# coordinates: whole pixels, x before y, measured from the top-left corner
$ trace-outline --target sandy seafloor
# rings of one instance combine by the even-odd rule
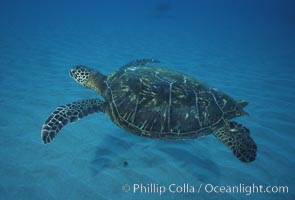
[[[262,199],[295,199],[295,156],[294,138],[295,120],[295,72],[294,35],[295,17],[293,12],[294,6],[288,1],[251,1],[247,3],[231,1],[227,3],[198,1],[128,1],[124,3],[101,1],[86,1],[82,3],[41,1],[21,3],[17,1],[0,1],[0,69],[0,200],[51,200],[69,199],[73,200],[128,199]],[[251,134],[258,146],[258,153],[256,161],[246,164],[237,160],[230,151],[212,135],[197,140],[175,141],[154,140],[133,135],[115,126],[108,117],[102,114],[94,114],[64,128],[55,141],[47,145],[42,144],[40,137],[40,130],[46,118],[56,106],[82,99],[99,97],[95,92],[83,88],[74,82],[68,75],[69,70],[73,65],[82,64],[90,66],[105,74],[111,73],[129,61],[137,58],[155,58],[162,61],[161,65],[193,76],[229,94],[233,97],[247,100],[249,104],[246,109],[250,116],[235,119],[251,130]],[[288,193],[255,193],[250,195],[233,193],[208,193],[203,189],[206,184],[218,186],[253,185],[288,186]],[[133,184],[155,184],[166,186],[166,192],[161,195],[157,192],[132,192]],[[183,193],[173,194],[168,191],[168,186],[174,183],[181,186],[185,183],[195,187],[195,193]],[[122,187],[125,183],[131,186],[131,192],[123,192]],[[197,192],[200,183],[204,187]]]

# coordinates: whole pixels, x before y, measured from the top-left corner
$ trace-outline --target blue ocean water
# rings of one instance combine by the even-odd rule
[[[34,1],[0,0],[0,112],[0,200],[29,199],[80,199],[224,199],[295,199],[294,147],[295,111],[294,101],[295,97],[295,6],[294,1],[278,1],[272,0],[244,1],[226,0],[222,1],[190,0],[142,0],[108,1],[104,0],[90,1]],[[247,164],[238,161],[227,148],[212,135],[196,140],[174,141],[155,140],[141,137],[129,133],[115,126],[108,117],[102,114],[94,114],[65,127],[55,141],[47,145],[42,144],[40,137],[42,124],[55,107],[78,100],[99,97],[94,91],[82,88],[69,77],[69,69],[76,64],[88,65],[104,74],[109,74],[128,62],[138,58],[155,58],[161,60],[161,65],[188,74],[209,84],[229,94],[233,97],[247,100],[249,104],[246,109],[250,116],[235,119],[251,130],[251,134],[258,146],[258,155],[254,162]],[[250,190],[252,185],[259,186],[271,186],[269,193]],[[220,191],[223,186],[227,188],[237,186],[242,189],[238,191]],[[134,191],[137,184],[147,188]],[[287,186],[288,190],[283,191],[279,186]],[[130,192],[123,192],[127,188],[129,184]],[[173,193],[178,185],[178,192]]]

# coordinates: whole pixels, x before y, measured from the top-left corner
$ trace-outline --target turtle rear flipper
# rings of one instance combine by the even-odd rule
[[[100,112],[104,112],[104,104],[105,104],[102,100],[98,99],[87,99],[89,100],[84,100],[75,102],[61,106],[57,107],[47,119],[43,125],[42,128],[41,133],[41,137],[44,144],[51,142],[56,136],[61,129],[67,124],[73,122],[86,116],[93,113]]]
[[[223,143],[231,149],[233,153],[240,161],[245,162],[251,162],[255,160],[256,159],[256,155],[257,147],[255,143],[251,137],[250,138],[250,133],[248,129],[242,126],[242,125],[235,122],[227,122],[224,126],[214,131],[214,135]]]

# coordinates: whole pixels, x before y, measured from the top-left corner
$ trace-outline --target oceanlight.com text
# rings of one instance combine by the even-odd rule
[[[150,183],[146,184],[140,183],[135,183],[130,185],[125,183],[122,187],[122,191],[127,192],[131,192],[135,194],[155,194],[162,195],[166,193],[179,194],[183,194],[187,193],[194,194],[199,194],[203,193],[210,194],[214,193],[217,194],[224,194],[228,193],[235,194],[242,194],[247,195],[268,193],[269,194],[287,194],[289,189],[288,186],[282,186],[284,185],[279,186],[275,185],[271,186],[270,185],[248,184],[248,185],[240,183],[240,184],[228,186],[224,185],[217,185],[209,183],[196,185],[188,183],[179,184],[173,183],[167,185],[155,183]]]

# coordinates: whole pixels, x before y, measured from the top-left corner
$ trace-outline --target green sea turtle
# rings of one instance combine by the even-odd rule
[[[41,133],[41,137],[44,143],[49,143],[54,139],[63,126],[93,113],[102,112],[107,114],[115,124],[130,132],[138,135],[152,138],[167,139],[187,139],[198,138],[213,133],[216,138],[230,148],[235,156],[243,162],[250,162],[255,160],[256,156],[257,147],[250,135],[249,130],[236,122],[230,121],[233,118],[248,114],[243,109],[248,103],[243,100],[235,100],[224,93],[201,82],[189,76],[161,67],[147,66],[147,63],[158,63],[158,60],[150,59],[139,59],[131,62],[125,65],[117,71],[107,76],[85,66],[77,66],[70,70],[70,75],[73,79],[84,87],[92,89],[104,98],[104,101],[99,99],[91,99],[83,100],[57,107],[44,123]]]

